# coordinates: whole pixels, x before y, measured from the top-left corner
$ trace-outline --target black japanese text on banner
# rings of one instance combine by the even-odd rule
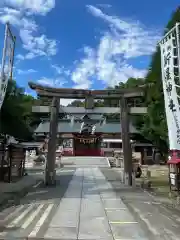
[[[174,35],[172,32],[167,36],[166,34],[166,37],[160,42],[161,56],[161,65],[162,77],[163,87],[165,106],[167,122],[168,127],[168,131],[170,150],[180,150],[180,113],[178,99],[175,81],[174,66],[174,59],[178,57],[174,55],[175,51],[173,50],[177,50],[175,33]]]

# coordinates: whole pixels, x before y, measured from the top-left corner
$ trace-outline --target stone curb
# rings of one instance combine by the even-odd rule
[[[43,181],[41,180],[37,180],[35,184],[34,183],[28,186],[26,186],[19,191],[18,192],[10,193],[6,193],[7,197],[6,197],[1,201],[0,202],[0,209],[7,207],[14,204],[15,203],[23,197],[28,193],[34,188],[34,189],[40,185]]]

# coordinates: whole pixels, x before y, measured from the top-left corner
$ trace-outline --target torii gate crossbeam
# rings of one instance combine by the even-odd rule
[[[50,137],[48,145],[47,167],[46,178],[46,184],[50,185],[54,184],[55,180],[54,168],[55,164],[55,148],[57,135],[57,131],[58,121],[57,122],[59,111],[63,110],[59,107],[61,98],[78,99],[85,99],[86,103],[85,106],[92,106],[88,108],[92,113],[96,111],[92,102],[96,99],[116,99],[120,101],[119,113],[121,117],[121,123],[122,143],[124,158],[124,183],[128,185],[132,185],[132,151],[130,142],[129,131],[129,109],[127,103],[128,98],[143,96],[144,92],[145,85],[136,88],[130,89],[101,90],[92,90],[74,89],[56,88],[52,88],[44,86],[30,82],[29,85],[32,89],[36,91],[39,96],[46,96],[52,98],[52,105],[50,109],[46,106],[46,111],[51,112],[50,131]],[[145,113],[146,109],[141,110],[140,113]],[[103,112],[108,111],[105,107]],[[83,113],[88,109],[81,110]],[[118,110],[118,108],[113,110],[114,111]],[[42,107],[41,105],[37,107]],[[63,109],[68,110],[68,108]],[[98,110],[100,113],[100,108]]]

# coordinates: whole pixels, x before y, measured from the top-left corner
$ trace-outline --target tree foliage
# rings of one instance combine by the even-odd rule
[[[69,104],[68,103],[68,107],[84,107],[85,106],[85,102],[80,100],[75,100]]]
[[[5,98],[0,113],[0,131],[1,133],[10,135],[22,140],[31,139],[33,131],[32,132],[32,127],[34,123],[35,122],[39,120],[35,118],[32,113],[32,106],[35,102],[36,101],[32,96],[24,94],[24,89],[19,87],[18,86],[15,81],[9,81]]]

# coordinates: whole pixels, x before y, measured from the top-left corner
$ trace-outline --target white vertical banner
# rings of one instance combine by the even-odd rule
[[[2,60],[1,68],[0,85],[0,110],[1,108],[5,97],[6,91],[6,90],[8,82],[9,79],[7,77],[5,73],[5,69],[6,65],[5,66],[6,61],[5,63],[7,52],[7,47],[8,31],[8,26],[6,23],[5,32],[4,45],[3,49]]]
[[[13,36],[11,31],[10,28],[9,23],[7,23],[5,29],[5,34],[3,51],[2,56],[1,70],[0,77],[0,109],[1,109],[6,93],[7,88],[9,79],[10,80],[12,80],[12,76],[14,59],[15,40],[15,36]]]
[[[177,90],[175,81],[175,77],[179,77],[175,75],[174,70],[175,66],[179,71],[179,62],[178,65],[174,66],[174,60],[178,58],[177,51],[177,46],[176,29],[172,30],[162,39],[160,43],[161,57],[161,64],[162,78],[164,97],[167,122],[168,129],[169,143],[170,150],[180,150],[180,113],[178,99]]]

